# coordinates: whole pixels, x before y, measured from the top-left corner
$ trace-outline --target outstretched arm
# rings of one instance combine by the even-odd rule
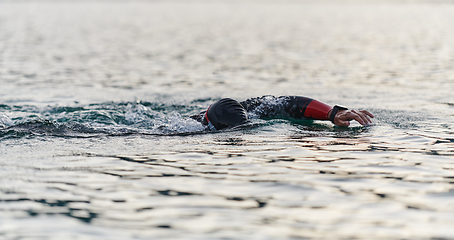
[[[306,118],[320,120],[330,120],[337,126],[347,127],[350,125],[350,121],[355,120],[362,125],[368,125],[372,124],[371,118],[375,117],[371,113],[365,110],[357,111],[359,110],[349,110],[343,107],[337,106],[332,107],[328,105],[317,100],[312,99],[308,98],[295,96],[290,96],[288,103],[289,103],[287,108],[289,113],[294,117],[299,118],[303,117]]]
[[[290,99],[288,107],[289,107],[289,112],[295,117],[302,117],[311,119],[322,120],[331,120],[336,126],[347,127],[350,125],[350,121],[355,120],[362,125],[371,125],[372,123],[371,118],[374,118],[373,114],[365,110],[349,110],[343,107],[337,106],[332,107],[328,105],[317,100],[311,99],[309,98],[293,96]]]
[[[241,105],[249,112],[253,112],[262,118],[265,117],[278,117],[287,116],[298,119],[302,118],[318,120],[331,120],[336,126],[349,126],[351,120],[355,120],[364,125],[369,125],[372,123],[370,118],[375,117],[369,112],[364,110],[360,111],[354,110],[350,110],[338,106],[332,107],[320,101],[309,98],[298,96],[283,96],[279,97],[269,96],[262,96],[264,97],[254,98],[241,102]]]

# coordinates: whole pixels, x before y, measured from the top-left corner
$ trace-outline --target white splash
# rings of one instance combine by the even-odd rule
[[[0,127],[6,127],[14,125],[14,121],[9,118],[9,117],[2,113],[0,113]]]
[[[195,132],[202,131],[205,129],[201,123],[188,117],[184,117],[179,113],[174,111],[167,114],[161,112],[155,111],[148,107],[144,106],[140,104],[129,105],[127,111],[125,114],[125,119],[127,123],[136,126],[134,127],[146,128],[152,132],[167,133],[178,133]]]
[[[157,118],[159,119],[164,117],[165,115],[162,113],[153,110],[148,107],[145,106],[140,104],[129,104],[127,107],[127,111],[125,114],[125,119],[128,124],[135,125],[149,125],[152,123],[152,119]]]
[[[166,119],[165,129],[172,132],[182,133],[185,132],[194,132],[203,131],[205,128],[201,123],[193,119],[184,117],[180,114],[177,112],[172,112]]]

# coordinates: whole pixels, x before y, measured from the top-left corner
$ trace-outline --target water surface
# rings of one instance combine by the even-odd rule
[[[58,3],[33,1],[20,3],[0,2],[0,237],[11,239],[350,239],[449,239],[454,238],[454,48],[454,6],[451,2],[363,3],[262,2],[198,1],[194,2],[156,1]],[[284,119],[253,119],[250,125],[221,132],[206,132],[199,123],[189,118],[224,96],[242,100],[267,94],[308,96],[327,103],[369,110],[377,116],[374,126],[364,127],[354,123],[350,128],[338,128],[327,122]]]

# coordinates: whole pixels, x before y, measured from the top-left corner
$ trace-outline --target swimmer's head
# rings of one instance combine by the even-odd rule
[[[228,98],[224,98],[211,105],[208,109],[205,114],[205,120],[211,130],[219,130],[238,125],[247,121],[248,117],[246,111],[242,105],[237,101],[233,99]]]

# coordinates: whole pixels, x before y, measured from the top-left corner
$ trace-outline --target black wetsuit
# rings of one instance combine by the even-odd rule
[[[250,99],[240,102],[241,106],[248,112],[248,115],[256,116],[258,118],[270,118],[287,117],[300,119],[329,120],[328,112],[332,109],[330,106],[316,100],[309,98],[298,96],[282,96],[278,97],[272,96],[264,96]],[[204,111],[191,117],[205,125],[209,124],[206,118],[206,111]]]

